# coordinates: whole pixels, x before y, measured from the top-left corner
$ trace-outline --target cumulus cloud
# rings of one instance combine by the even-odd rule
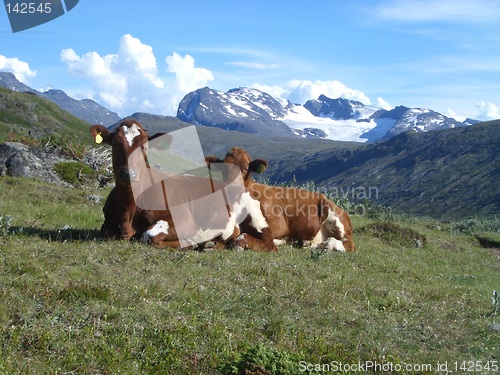
[[[36,71],[31,70],[28,63],[22,61],[17,58],[11,58],[1,55],[0,56],[0,71],[9,72],[14,74],[18,80],[24,83],[28,83],[30,79],[36,77]]]
[[[206,85],[208,81],[213,79],[212,73],[204,68],[195,68],[194,59],[187,54],[183,57],[174,52],[172,56],[168,56],[165,60],[167,67],[166,72],[174,73],[175,79],[170,75],[166,77],[161,76],[152,47],[143,43],[138,39],[127,34],[120,37],[118,53],[101,56],[96,52],[89,52],[80,56],[72,48],[63,50],[60,54],[61,60],[67,64],[70,73],[92,81],[93,85],[94,98],[112,110],[123,116],[140,111],[151,112],[167,115],[176,115],[178,103],[184,95],[193,90]]]
[[[494,103],[481,101],[475,105],[479,112],[478,116],[476,118],[479,120],[485,120],[500,119],[500,111],[498,107]]]
[[[376,104],[376,106],[386,110],[392,110],[393,108],[390,104],[381,97],[377,97]]]
[[[267,86],[258,84],[252,85],[256,88],[266,92],[276,97],[280,97],[288,100],[293,103],[302,104],[311,99],[316,99],[322,94],[330,98],[344,98],[359,101],[366,105],[370,105],[370,99],[363,93],[361,91],[352,89],[346,86],[342,83],[336,80],[332,81],[316,81],[314,82],[306,80],[290,80],[283,87],[279,86]]]
[[[444,114],[448,117],[455,119],[457,121],[461,122],[465,121],[467,117],[463,116],[462,116],[458,114],[450,108],[448,108],[446,112]]]
[[[182,56],[175,52],[164,60],[167,65],[167,71],[175,74],[176,80],[176,92],[171,99],[178,104],[184,95],[201,87],[207,86],[207,82],[214,80],[213,74],[209,69],[195,67],[195,59],[189,55]]]

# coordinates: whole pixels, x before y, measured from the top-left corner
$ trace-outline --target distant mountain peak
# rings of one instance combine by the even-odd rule
[[[31,88],[18,80],[15,75],[9,72],[0,72],[0,86],[5,87],[11,90],[21,92],[30,92],[53,102],[63,109],[77,117],[91,124],[102,124],[107,126],[117,122],[120,118],[117,114],[102,106],[96,102],[90,99],[77,100],[67,95],[64,91],[57,89],[50,89],[44,93]]]
[[[260,90],[244,87],[236,88],[223,92],[204,87],[188,94],[180,101],[177,117],[182,121],[198,125],[216,127],[227,130],[232,130],[272,137],[296,137],[295,133],[279,119],[285,115],[286,111],[279,100]]]
[[[6,71],[0,71],[0,85],[1,87],[5,87],[11,90],[19,92],[35,92],[37,91],[33,89],[18,80],[17,79],[13,73]]]
[[[309,100],[303,106],[310,111],[313,115],[327,117],[334,119],[340,119],[344,120],[356,117],[357,108],[365,108],[364,104],[358,101],[353,101],[343,98],[332,99],[322,94],[315,100]]]

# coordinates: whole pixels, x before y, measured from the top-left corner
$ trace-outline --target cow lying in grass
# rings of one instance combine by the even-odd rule
[[[238,221],[247,216],[251,217],[250,223],[258,233],[268,233],[269,229],[259,207],[259,203],[252,199],[241,183],[241,189],[236,185],[230,185],[202,177],[169,175],[149,165],[148,156],[148,142],[162,136],[169,137],[161,133],[150,137],[139,122],[125,119],[113,132],[100,125],[95,125],[90,128],[90,132],[97,144],[103,143],[112,146],[112,157],[115,186],[109,195],[103,209],[105,220],[101,228],[101,235],[107,239],[141,239],[158,247],[193,248],[213,240],[219,243],[226,244],[239,235]],[[220,196],[221,202],[217,209],[203,210],[198,203],[204,199],[213,200]],[[241,178],[239,170],[235,168],[237,177]],[[265,249],[272,251],[276,249]]]
[[[271,231],[274,240],[290,240],[314,247],[323,247],[331,250],[346,251],[355,251],[355,246],[352,237],[352,225],[349,215],[334,203],[326,198],[324,194],[300,189],[266,185],[255,182],[251,178],[251,173],[261,173],[267,166],[267,162],[260,159],[252,160],[247,152],[243,148],[233,147],[222,161],[214,156],[207,157],[206,162],[210,165],[217,163],[229,163],[238,166],[241,171],[245,187],[252,197],[260,202],[261,209]],[[250,221],[246,220],[239,226],[242,233],[235,241],[241,246],[252,248],[260,245],[262,239],[254,237],[255,231],[246,224]]]

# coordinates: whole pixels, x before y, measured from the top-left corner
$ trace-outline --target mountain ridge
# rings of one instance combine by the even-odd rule
[[[119,120],[119,115],[90,99],[86,99],[78,100],[71,97],[61,90],[53,89],[43,92],[34,89],[17,80],[13,73],[0,71],[0,87],[4,87],[16,92],[28,92],[49,100],[53,102],[63,109],[75,116],[91,124],[100,124],[108,126]]]
[[[360,102],[343,98],[332,99],[322,94],[316,99],[309,100],[303,105],[297,104],[281,99],[277,99],[262,91],[251,88],[238,88],[223,92],[205,87],[187,94],[181,101],[176,116],[183,121],[198,125],[219,127],[223,129],[260,134],[264,136],[281,136],[355,141],[360,142],[371,142],[392,137],[405,131],[412,130],[425,132],[431,130],[467,126],[475,121],[460,122],[430,109],[414,108],[399,106],[391,110],[366,105]]]

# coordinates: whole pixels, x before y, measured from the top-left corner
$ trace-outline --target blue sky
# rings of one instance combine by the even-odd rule
[[[167,0],[155,1],[81,0],[75,8],[63,16],[43,25],[17,33],[12,33],[5,8],[0,9],[0,70],[12,71],[23,82],[36,89],[60,88],[76,98],[92,98],[122,116],[141,111],[175,116],[178,102],[189,92],[204,86],[223,91],[242,86],[254,87],[300,104],[321,94],[358,100],[370,105],[389,108],[400,105],[433,109],[460,119],[470,117],[485,120],[500,117],[500,1],[494,0],[367,0],[265,1]]]

